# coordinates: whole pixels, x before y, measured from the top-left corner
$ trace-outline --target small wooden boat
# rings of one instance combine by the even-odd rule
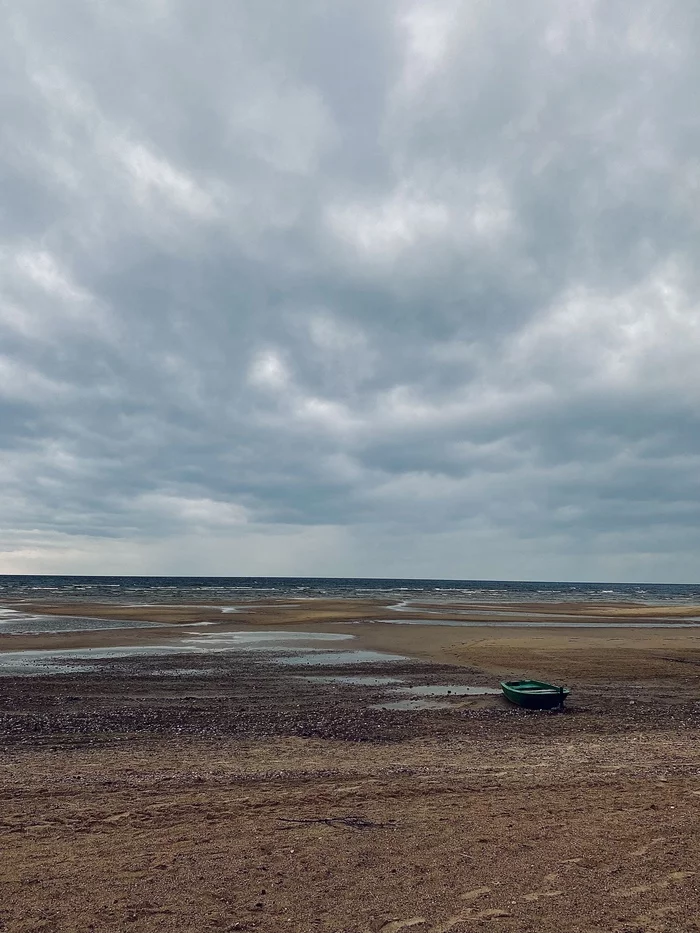
[[[563,706],[564,700],[570,693],[569,689],[542,682],[530,680],[500,682],[504,696],[510,701],[525,708],[532,709],[550,709]]]

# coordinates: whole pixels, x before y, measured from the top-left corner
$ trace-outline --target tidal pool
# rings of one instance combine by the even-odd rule
[[[269,655],[278,663],[297,666],[341,665],[404,660],[401,656],[352,648],[351,644],[344,650],[328,650],[325,645],[353,642],[354,636],[348,634],[276,631],[244,631],[223,633],[185,632],[184,636],[165,643],[149,645],[62,649],[44,649],[0,652],[0,675],[55,674],[70,672],[87,672],[95,669],[94,662],[103,660],[197,654],[239,653]]]
[[[15,610],[7,609],[0,609],[0,634],[43,634],[124,629],[158,628],[158,623],[133,620],[112,620],[97,618],[34,614],[30,614]]]

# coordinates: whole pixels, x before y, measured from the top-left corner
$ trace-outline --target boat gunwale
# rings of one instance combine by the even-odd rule
[[[525,695],[570,694],[569,688],[564,687],[560,687],[544,682],[528,680],[522,681],[501,681],[500,685],[503,690],[511,690]]]

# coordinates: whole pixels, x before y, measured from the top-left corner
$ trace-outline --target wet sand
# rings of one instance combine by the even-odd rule
[[[406,656],[408,660],[342,669],[345,676],[389,678],[408,684],[492,686],[500,677],[530,674],[565,681],[574,690],[565,714],[523,712],[494,695],[450,696],[447,709],[378,710],[396,685],[313,681],[308,675],[334,677],[337,668],[278,666],[270,659],[225,653],[97,660],[98,672],[0,679],[0,845],[0,931],[236,930],[341,933],[461,933],[492,929],[515,933],[628,933],[700,930],[699,880],[694,858],[700,802],[700,631],[691,629],[529,628],[418,626],[356,621],[386,618],[386,604],[347,601],[283,608],[269,603],[221,618],[220,607],[59,607],[66,614],[159,621],[158,640],[182,637],[182,622],[217,621],[197,631],[266,630],[350,633],[358,647]],[[151,630],[0,637],[0,649],[149,643]],[[678,617],[661,607],[629,607],[633,618]],[[583,619],[610,618],[596,605],[574,609]]]
[[[342,633],[353,636],[359,648],[403,654],[423,660],[478,667],[499,679],[532,676],[577,682],[607,683],[622,680],[649,681],[659,677],[681,682],[700,670],[700,624],[691,620],[700,617],[699,606],[602,605],[598,603],[545,603],[493,605],[489,607],[466,606],[462,603],[411,603],[404,612],[393,609],[392,623],[378,621],[392,614],[392,605],[378,600],[309,600],[299,601],[265,600],[239,606],[236,612],[222,612],[221,605],[129,606],[108,603],[20,604],[24,613],[159,623],[150,628],[7,635],[0,630],[0,652],[17,650],[105,648],[167,644],[183,638],[183,632],[210,635],[249,630]],[[397,624],[407,619],[418,619],[423,611],[426,624]],[[546,615],[546,625],[538,627],[537,620]],[[456,624],[440,626],[440,619]],[[459,616],[460,611],[469,613],[467,620]],[[510,616],[517,613],[517,626]]]
[[[398,602],[384,599],[325,599],[321,598],[293,599],[270,598],[265,600],[255,599],[232,605],[217,603],[184,604],[180,603],[136,604],[91,601],[69,602],[16,601],[2,604],[25,612],[135,620],[177,624],[225,619],[263,624],[288,624],[332,620],[356,620],[382,618],[387,610],[435,619],[451,619],[464,614],[471,618],[489,621],[504,613],[521,615],[525,619],[542,616],[551,620],[573,617],[590,622],[652,620],[672,622],[700,616],[700,605],[632,603],[574,602],[558,603],[545,601],[489,603],[466,602],[459,600],[403,600]]]

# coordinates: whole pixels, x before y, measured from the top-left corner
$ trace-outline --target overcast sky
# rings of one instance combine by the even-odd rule
[[[700,556],[700,55],[700,5],[694,0],[140,0],[2,0],[0,18],[0,572],[292,574],[697,582]]]

